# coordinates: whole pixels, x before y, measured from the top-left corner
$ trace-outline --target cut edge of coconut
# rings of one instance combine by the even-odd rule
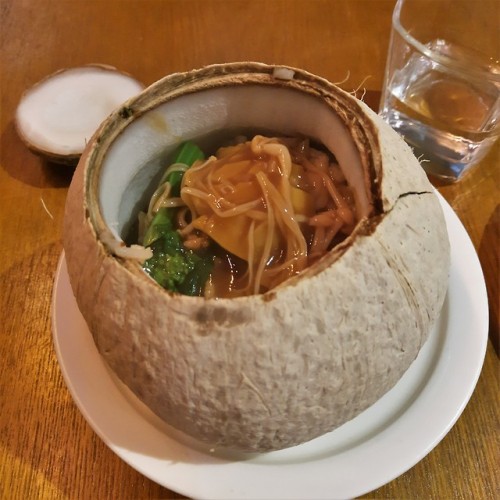
[[[106,251],[120,258],[127,269],[147,281],[153,282],[142,269],[138,260],[134,259],[130,263],[127,255],[117,255],[115,249],[124,245],[117,221],[104,215],[102,211],[100,190],[97,183],[105,177],[102,170],[108,159],[108,150],[117,137],[122,143],[126,138],[125,130],[134,122],[158,107],[174,101],[183,95],[189,95],[208,90],[239,87],[243,81],[264,88],[271,84],[290,90],[298,91],[307,96],[326,100],[325,104],[346,128],[346,133],[351,139],[359,157],[361,176],[356,180],[351,180],[350,185],[357,184],[366,194],[369,215],[365,214],[345,241],[338,245],[312,267],[303,271],[299,277],[312,276],[327,267],[342,255],[354,238],[371,233],[384,210],[380,202],[380,147],[374,125],[356,99],[338,87],[324,79],[299,69],[284,67],[290,70],[286,79],[275,77],[275,66],[260,63],[245,62],[206,66],[186,73],[176,73],[169,75],[152,85],[144,92],[129,101],[115,111],[102,125],[97,135],[98,148],[94,146],[89,148],[87,162],[99,165],[87,173],[85,182],[86,206],[96,234],[108,231],[116,238],[114,245],[101,241]],[[272,296],[276,289],[295,284],[298,277],[293,277],[266,294]]]
[[[15,114],[15,128],[21,140],[30,151],[52,162],[70,165],[76,165],[86,146],[99,126],[113,111],[143,90],[145,85],[129,74],[109,65],[94,63],[77,67],[61,69],[47,76],[25,91],[22,95]]]

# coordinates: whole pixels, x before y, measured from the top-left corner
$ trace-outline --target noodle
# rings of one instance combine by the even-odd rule
[[[352,213],[336,188],[333,181],[327,173],[323,171],[311,162],[304,158],[304,164],[309,168],[319,174],[323,181],[325,186],[338,208],[344,209],[344,214],[347,219],[343,219],[348,223],[352,223],[353,217]]]
[[[270,183],[265,175],[258,174],[257,177],[263,188],[263,192],[268,202],[268,213],[271,212],[270,208],[272,204],[277,210],[278,221],[282,221],[298,244],[298,254],[302,256],[307,256],[307,249],[304,237],[296,220],[295,220],[292,207],[280,195],[279,191]],[[288,248],[292,245],[289,241]]]
[[[177,216],[177,224],[179,229],[183,229],[187,227],[188,223],[186,217],[188,212],[188,208],[184,206],[183,208],[178,211]]]
[[[163,198],[167,198],[170,193],[170,187],[171,189],[170,183],[166,182],[161,184],[153,194],[150,201],[147,212],[148,216],[152,216],[157,212],[158,208],[158,204]]]
[[[274,214],[273,210],[268,209],[267,214],[268,215],[266,237],[265,244],[260,260],[257,270],[256,277],[254,283],[254,293],[258,293],[260,289],[262,277],[266,264],[271,252],[271,248],[274,232]],[[264,197],[269,207],[269,192],[268,194],[264,188],[263,190]],[[258,177],[259,182],[262,180]]]
[[[231,217],[246,212],[251,209],[256,207],[261,204],[260,200],[256,200],[243,205],[235,206],[225,211],[221,209],[221,205],[233,205],[223,198],[216,198],[214,195],[205,193],[197,189],[191,188],[183,188],[183,196],[190,195],[200,199],[208,203],[216,214],[221,217]]]

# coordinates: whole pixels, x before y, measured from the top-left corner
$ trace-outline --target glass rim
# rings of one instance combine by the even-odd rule
[[[487,79],[495,83],[500,83],[500,72],[496,72],[476,66],[471,66],[464,61],[462,62],[457,59],[450,57],[431,49],[425,45],[416,38],[405,28],[401,22],[400,17],[402,7],[405,0],[397,0],[392,16],[392,27],[409,43],[422,54],[434,61],[444,66],[451,68],[455,70],[477,78]]]

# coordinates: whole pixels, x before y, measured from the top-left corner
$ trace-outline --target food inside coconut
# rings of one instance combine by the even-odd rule
[[[308,138],[272,138],[256,135],[250,140],[238,136],[233,145],[221,147],[208,158],[194,142],[186,142],[178,148],[150,200],[147,211],[139,214],[138,243],[153,250],[153,255],[142,267],[165,289],[187,295],[202,295],[206,297],[235,297],[267,292],[310,266],[349,235],[359,219],[351,190],[340,167],[329,152],[311,145]]]

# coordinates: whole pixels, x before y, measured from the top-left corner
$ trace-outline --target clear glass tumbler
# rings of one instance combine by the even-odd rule
[[[386,68],[380,114],[411,146],[427,173],[452,182],[457,180],[472,166],[476,164],[484,157],[500,134],[500,0],[398,0],[393,15],[391,38]]]

